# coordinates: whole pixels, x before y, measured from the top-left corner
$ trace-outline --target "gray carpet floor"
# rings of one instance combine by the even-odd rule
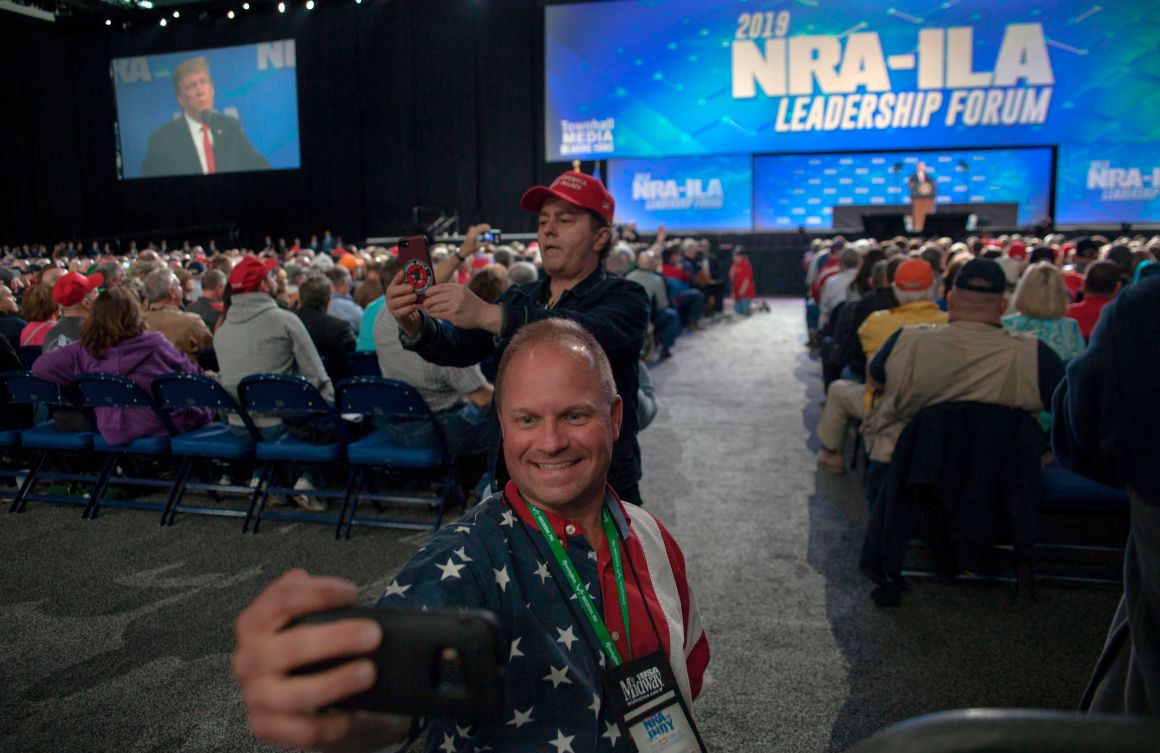
[[[927,712],[974,706],[1072,709],[1097,656],[1119,593],[1110,587],[1041,586],[1038,602],[1015,600],[1005,585],[914,583],[901,608],[878,610],[869,598],[870,585],[856,570],[866,508],[858,473],[835,476],[816,471],[814,426],[822,400],[819,367],[805,352],[800,300],[777,300],[772,313],[714,324],[679,340],[675,358],[652,369],[661,406],[655,423],[642,434],[645,500],[681,541],[711,644],[713,682],[695,708],[707,744],[713,751],[840,751],[888,724]],[[81,521],[78,509],[41,504],[20,515],[0,514],[0,548],[5,566],[0,608],[0,750],[18,753],[182,751],[199,753],[270,750],[249,738],[238,693],[228,671],[233,619],[245,603],[281,572],[293,566],[351,578],[370,602],[424,539],[424,534],[360,528],[350,542],[334,542],[329,526],[269,521],[257,536],[242,536],[236,520],[183,515],[172,529],[159,529],[154,513],[109,509],[97,521]]]

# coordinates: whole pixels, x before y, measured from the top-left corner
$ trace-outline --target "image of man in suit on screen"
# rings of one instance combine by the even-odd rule
[[[924,162],[919,161],[914,172],[907,180],[911,202],[912,225],[915,232],[922,232],[927,216],[935,212],[935,200],[937,189],[935,176],[927,170]]]
[[[148,151],[141,170],[142,177],[219,173],[270,169],[269,162],[252,144],[246,136],[238,119],[214,110],[214,87],[206,57],[200,56],[182,62],[174,70],[172,80],[177,101],[183,113],[154,131],[149,139]]]

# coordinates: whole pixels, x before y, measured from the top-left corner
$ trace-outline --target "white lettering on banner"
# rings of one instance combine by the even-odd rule
[[[296,53],[294,40],[283,40],[274,42],[257,44],[257,66],[259,70],[266,70],[271,67],[277,69],[296,67]]]
[[[651,173],[635,173],[633,177],[632,190],[632,201],[644,201],[646,211],[702,209],[721,209],[726,202],[722,183],[719,178],[710,178],[707,185],[699,178],[687,178],[680,182],[674,179],[656,180],[652,179]]]
[[[148,63],[148,59],[144,57],[136,57],[132,58],[123,58],[112,60],[112,72],[117,82],[127,84],[152,81],[153,77]]]
[[[562,156],[611,153],[615,150],[614,134],[615,118],[576,121],[560,120],[561,135],[560,152]]]
[[[1101,190],[1100,199],[1107,201],[1150,201],[1160,196],[1160,167],[1154,167],[1150,170],[1137,167],[1112,167],[1110,160],[1094,160],[1089,165],[1087,176],[1087,190]]]
[[[1047,121],[1055,80],[1043,27],[1038,23],[1016,23],[1005,26],[992,71],[976,70],[976,47],[973,26],[919,29],[915,51],[885,56],[877,32],[858,32],[842,37],[826,35],[799,35],[788,37],[738,38],[732,41],[732,98],[749,99],[762,95],[778,99],[774,124],[776,132],[798,132],[927,127],[946,105],[943,121],[947,127],[1041,125]],[[893,91],[890,70],[916,70],[916,91]]]

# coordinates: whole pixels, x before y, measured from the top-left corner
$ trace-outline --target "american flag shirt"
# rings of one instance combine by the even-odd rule
[[[605,662],[598,642],[546,542],[511,481],[502,493],[490,496],[453,524],[441,528],[401,571],[379,600],[380,605],[412,607],[467,607],[491,610],[498,619],[503,650],[508,658],[505,686],[507,708],[506,719],[476,726],[454,719],[429,719],[424,750],[433,753],[544,751],[551,753],[618,753],[630,750],[603,702],[600,671]],[[688,706],[701,690],[709,655],[708,643],[685,574],[684,557],[675,540],[650,512],[621,502],[609,489],[604,497],[620,536],[631,627],[631,651],[627,641],[608,546],[598,555],[589,544],[578,522],[543,511],[591,595],[625,661],[661,650],[667,657]]]

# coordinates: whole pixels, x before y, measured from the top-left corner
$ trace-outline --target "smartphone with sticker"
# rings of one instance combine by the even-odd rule
[[[413,288],[417,296],[418,303],[422,303],[429,288],[435,284],[435,277],[427,238],[422,235],[403,237],[398,242],[398,256],[403,275],[403,280]]]
[[[318,624],[350,619],[369,619],[380,623],[383,638],[377,650],[370,656],[377,668],[375,685],[369,690],[336,703],[335,708],[446,717],[476,721],[499,720],[505,712],[504,681],[506,666],[500,647],[499,626],[496,617],[487,610],[430,609],[425,611],[392,607],[350,607],[306,615],[294,621],[291,625]],[[299,675],[321,672],[359,657],[349,656],[302,667],[293,673]]]

